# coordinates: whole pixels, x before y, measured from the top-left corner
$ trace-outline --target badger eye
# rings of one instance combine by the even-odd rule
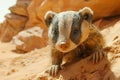
[[[73,34],[76,34],[80,31],[76,29],[76,30],[73,31]]]

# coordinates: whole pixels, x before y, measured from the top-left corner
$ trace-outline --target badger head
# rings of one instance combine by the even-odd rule
[[[48,34],[48,36],[51,42],[56,49],[62,52],[68,52],[74,49],[87,39],[89,35],[90,29],[91,25],[90,27],[92,20],[93,12],[90,8],[86,7],[78,11],[67,11],[59,13],[54,13],[56,12],[49,11],[46,13],[44,18],[45,20],[46,25],[49,27]]]

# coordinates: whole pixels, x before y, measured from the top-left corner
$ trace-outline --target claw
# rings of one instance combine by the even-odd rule
[[[105,55],[103,51],[102,50],[98,50],[98,51],[91,55],[90,60],[92,60],[93,64],[100,62],[103,58],[104,56],[105,58]]]
[[[98,58],[102,57],[100,55],[101,53],[100,52],[96,52],[96,54],[95,58],[96,56],[94,64],[95,63],[97,63],[101,60]]]
[[[56,75],[58,72],[60,68],[59,65],[52,65],[49,71],[50,76],[56,76]]]

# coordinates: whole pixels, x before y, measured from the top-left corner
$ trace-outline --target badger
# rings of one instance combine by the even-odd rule
[[[48,36],[50,44],[52,48],[51,49],[51,60],[52,65],[50,68],[49,73],[51,76],[55,76],[62,67],[61,67],[63,60],[65,60],[69,62],[72,60],[74,60],[76,58],[80,58],[89,57],[89,60],[93,62],[91,63],[95,63],[93,64],[100,62],[105,56],[105,54],[103,50],[103,47],[105,43],[105,41],[102,35],[98,29],[92,24],[93,13],[92,9],[88,7],[84,7],[78,11],[65,11],[58,13],[51,11],[46,12],[45,16],[44,17],[45,23],[48,28]]]

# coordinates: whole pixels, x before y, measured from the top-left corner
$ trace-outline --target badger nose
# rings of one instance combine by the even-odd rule
[[[65,49],[69,48],[68,47],[68,46],[67,42],[61,42],[60,44],[60,48]]]
[[[66,44],[66,42],[62,42],[59,44],[64,45]]]

